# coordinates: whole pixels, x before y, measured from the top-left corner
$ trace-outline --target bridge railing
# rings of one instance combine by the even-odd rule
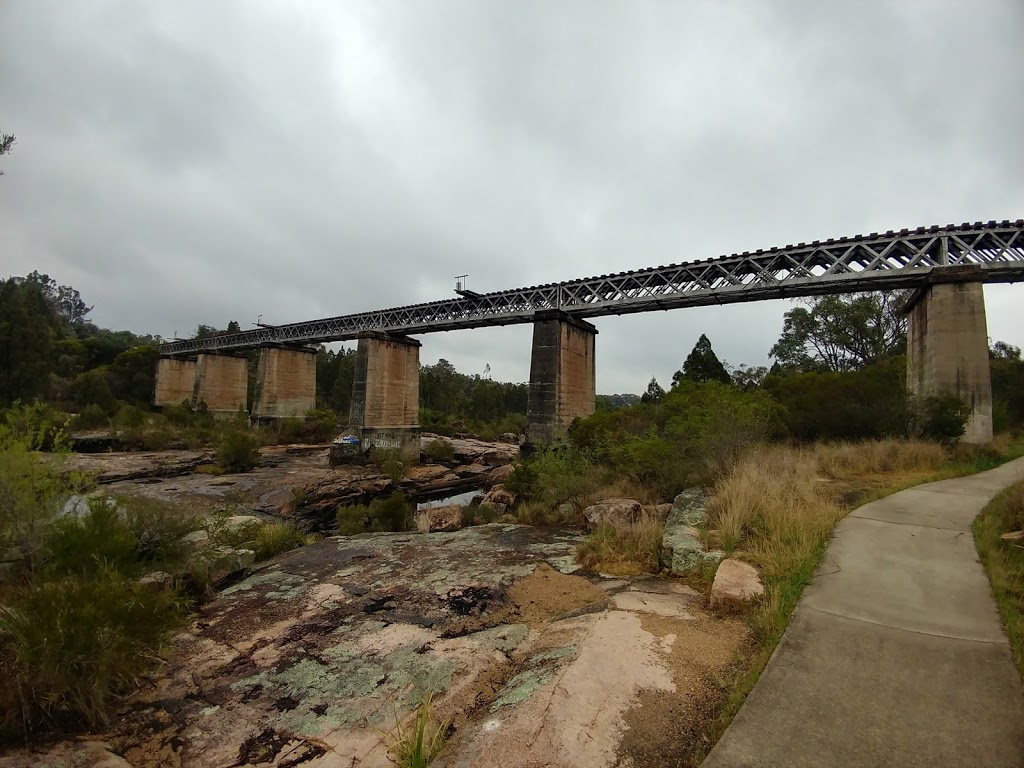
[[[931,227],[833,239],[557,283],[328,318],[169,343],[159,347],[162,355],[194,354],[198,352],[241,349],[269,343],[294,344],[323,343],[351,339],[366,331],[412,334],[531,322],[535,312],[557,308],[583,318],[688,307],[826,294],[919,287],[937,267],[973,267],[971,279],[983,282],[1012,282],[1024,279],[1024,220]]]

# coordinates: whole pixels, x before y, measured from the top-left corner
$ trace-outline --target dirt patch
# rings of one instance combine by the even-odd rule
[[[723,692],[718,681],[728,677],[728,672],[749,655],[752,649],[749,633],[743,621],[737,618],[722,619],[703,614],[685,622],[647,613],[641,619],[643,628],[661,639],[676,688],[675,692],[647,690],[640,693],[638,705],[625,714],[627,730],[618,750],[618,759],[630,758],[634,765],[649,768],[680,768],[697,751],[715,714]]]
[[[606,593],[591,582],[582,577],[560,573],[546,564],[541,564],[527,577],[517,580],[508,591],[508,600],[515,608],[519,621],[535,627],[552,618],[606,599]]]
[[[535,629],[553,618],[563,616],[608,599],[606,592],[585,578],[561,573],[542,562],[530,575],[517,579],[506,591],[482,587],[461,587],[448,594],[447,603],[460,617],[447,623],[444,632],[445,637],[457,637],[506,624],[524,623]]]

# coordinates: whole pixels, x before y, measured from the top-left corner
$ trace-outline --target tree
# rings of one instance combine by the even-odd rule
[[[654,404],[659,403],[665,394],[665,390],[660,386],[655,377],[652,377],[645,392],[641,397],[641,403]]]
[[[728,384],[732,381],[727,370],[715,354],[707,336],[702,334],[683,364],[682,369],[673,375],[673,388],[677,387],[682,381],[687,380],[698,382],[715,381]]]
[[[11,278],[0,283],[0,406],[9,404],[18,399],[31,400],[44,395],[52,365],[53,340],[59,336],[59,322],[38,284],[18,278]]]
[[[750,391],[761,386],[765,378],[768,374],[768,369],[763,366],[753,366],[749,367],[742,363],[740,366],[731,372],[731,377],[734,384],[744,391]]]
[[[829,296],[798,300],[805,305],[785,312],[783,333],[769,352],[783,367],[806,371],[843,371],[856,370],[886,358],[905,353],[906,344],[906,320],[901,311],[906,296],[904,292],[876,292],[842,296]]]
[[[1,156],[10,152],[15,142],[15,136],[7,134],[0,133],[0,156]],[[0,170],[0,175],[4,175],[4,172]]]
[[[993,360],[1010,360],[1021,361],[1021,348],[1002,341],[996,341],[990,349],[990,358]]]

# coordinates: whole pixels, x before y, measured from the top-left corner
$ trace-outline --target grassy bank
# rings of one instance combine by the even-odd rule
[[[849,511],[862,504],[918,484],[970,474],[987,469],[1024,454],[1024,443],[1002,438],[991,448],[945,447],[924,441],[887,440],[845,444],[821,444],[807,448],[761,447],[749,453],[715,485],[709,505],[709,530],[715,530],[725,550],[753,563],[762,571],[766,597],[752,608],[748,620],[757,647],[751,657],[738,665],[737,676],[722,687],[727,691],[714,722],[688,764],[697,765],[722,734],[757,681],[784,632],[796,604],[824,554],[832,529]],[[1016,599],[1018,629],[1024,633],[1024,619],[1020,619],[1024,587],[1007,580],[1007,605]],[[1018,563],[1024,565],[1024,550],[1017,550],[1022,554]],[[1019,494],[1024,510],[1024,489]]]
[[[1000,494],[982,510],[973,525],[973,533],[980,558],[990,581],[995,599],[1020,673],[1024,679],[1024,547],[1024,542],[1002,540],[1002,534],[1024,530],[1024,481],[1016,483]]]

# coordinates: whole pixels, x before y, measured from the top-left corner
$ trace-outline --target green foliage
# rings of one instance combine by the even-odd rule
[[[90,405],[95,405],[108,415],[113,414],[117,407],[117,403],[108,383],[105,370],[100,367],[83,373],[76,377],[71,386],[71,393],[77,407],[84,408]]]
[[[338,533],[342,535],[354,535],[370,531],[379,532],[398,532],[410,530],[413,526],[413,518],[414,508],[400,491],[395,491],[386,499],[376,499],[368,505],[361,504],[348,506],[340,506],[337,511]]]
[[[427,444],[423,452],[424,458],[431,462],[438,463],[444,463],[453,461],[455,457],[454,447],[448,441],[442,440],[434,440]]]
[[[414,711],[411,727],[403,726],[395,711],[395,727],[389,736],[388,752],[391,759],[398,768],[428,768],[444,746],[448,728],[448,722],[435,723],[431,715],[432,693],[427,693]]]
[[[331,409],[310,409],[303,419],[290,418],[281,420],[277,427],[277,437],[279,443],[293,443],[320,444],[330,442],[339,433],[338,417]]]
[[[83,430],[102,429],[110,426],[111,420],[108,414],[98,404],[89,404],[82,409],[72,422],[73,428]]]
[[[907,426],[906,371],[904,358],[890,358],[857,370],[841,372],[825,371],[785,374],[772,373],[764,381],[763,387],[781,406],[783,419],[790,434],[801,440],[856,440],[906,435]]]
[[[101,568],[89,579],[68,578],[35,583],[9,594],[0,608],[0,675],[5,683],[0,694],[0,731],[10,739],[53,725],[59,727],[81,722],[92,728],[108,723],[114,696],[134,683],[183,617],[183,605],[173,592],[149,590],[109,568]]]
[[[22,278],[11,278],[0,282],[0,408],[17,400],[33,400],[45,393],[51,369],[53,344],[60,334],[60,322],[37,282]]]
[[[654,486],[663,497],[669,497],[686,487],[708,482],[727,468],[748,445],[780,435],[783,430],[780,409],[768,395],[760,390],[745,391],[716,381],[698,383],[683,379],[659,403],[597,413],[576,423],[569,432],[572,445],[589,450],[596,460],[614,473],[644,485]]]
[[[261,524],[255,532],[254,551],[256,561],[263,561],[284,552],[292,550],[310,543],[310,538],[303,530],[286,521]]]
[[[948,444],[955,443],[963,436],[970,414],[970,409],[956,394],[947,394],[926,397],[914,404],[914,429],[924,438]]]
[[[400,451],[393,449],[388,449],[373,447],[370,453],[370,459],[380,472],[388,477],[394,482],[400,481],[404,476],[405,470],[405,466],[400,457]]]
[[[702,334],[692,350],[685,360],[681,370],[676,372],[673,377],[673,389],[686,380],[699,383],[715,381],[725,384],[730,384],[732,380],[724,366],[714,352],[707,336]]]
[[[107,377],[110,389],[116,398],[147,407],[151,404],[155,387],[155,372],[159,355],[157,348],[154,344],[142,344],[125,350],[117,355],[107,369]]]
[[[67,417],[44,403],[38,402],[26,404],[15,402],[0,418],[0,451],[10,440],[22,443],[30,450],[47,451],[63,448],[65,436],[64,432],[67,426]]]
[[[523,501],[533,502],[551,509],[556,509],[559,505],[568,504],[578,513],[599,484],[599,480],[592,453],[586,449],[570,446],[558,446],[539,449],[517,466],[504,483],[505,487]]]
[[[652,377],[645,392],[641,397],[641,402],[645,404],[655,404],[659,403],[666,393],[657,381],[655,377]]]
[[[783,333],[770,352],[782,367],[803,371],[846,371],[855,370],[890,357],[904,354],[906,346],[906,320],[901,311],[906,295],[899,291],[825,296],[799,300],[805,305],[785,313]]]
[[[250,470],[258,466],[260,462],[260,457],[259,453],[260,443],[259,437],[253,432],[243,428],[236,428],[227,430],[218,444],[215,458],[217,465],[227,472],[242,472]]]

